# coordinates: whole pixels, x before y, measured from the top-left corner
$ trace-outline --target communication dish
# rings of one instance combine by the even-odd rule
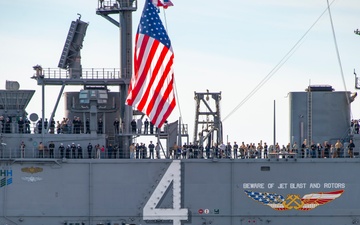
[[[29,118],[32,122],[36,122],[38,119],[39,118],[37,114],[35,113],[31,113],[33,114],[30,114]]]

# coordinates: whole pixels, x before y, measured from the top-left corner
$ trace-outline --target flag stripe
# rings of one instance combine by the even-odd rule
[[[154,44],[148,37],[144,37],[145,40],[146,38],[146,43],[143,42],[142,45],[147,45],[141,48],[140,47],[140,52],[142,52],[142,50],[148,50],[139,56],[139,58],[143,60],[141,61],[137,61],[140,66],[138,71],[139,75],[138,73],[139,78],[136,82],[136,89],[134,90],[138,95],[136,99],[136,105],[138,110],[143,111],[143,108],[139,108],[139,100],[140,102],[142,98],[147,98],[148,96],[143,93],[146,88],[149,84],[145,81],[154,74],[151,68],[152,66],[152,59],[153,59],[159,43],[155,41]],[[151,48],[148,48],[148,42],[151,46]]]
[[[148,110],[145,112],[150,115],[150,111],[148,111],[154,107],[154,106],[157,107],[162,106],[157,104],[156,103],[159,97],[163,97],[161,98],[166,99],[170,96],[166,96],[166,94],[164,90],[170,86],[171,89],[173,85],[169,85],[173,82],[166,82],[170,77],[171,79],[171,73],[169,78],[169,76],[170,70],[169,72],[172,62],[172,56],[170,60],[171,62],[167,64],[164,70],[165,71],[162,71],[163,74],[167,74],[167,76],[161,76],[158,82],[154,91],[154,95],[153,95],[151,100],[149,104]]]
[[[137,51],[137,49],[135,46],[134,63],[134,74],[131,80],[131,82],[129,86],[128,95],[126,102],[129,105],[133,105],[134,102],[136,98],[137,97],[133,95],[138,92],[134,90],[134,87],[137,82],[136,81],[138,78],[138,73],[140,65],[138,62],[138,54],[137,52],[142,55],[145,48],[141,50]],[[139,35],[136,35],[135,43],[141,42],[139,39]]]
[[[143,85],[150,67],[151,61],[152,60],[145,60],[148,59],[149,53],[147,53],[148,47],[149,46],[155,46],[151,44],[153,43],[149,43],[149,36],[140,35],[143,37],[138,39],[140,48],[136,48],[135,51],[135,56],[137,55],[139,56],[135,57],[134,63],[135,73],[135,77],[132,81],[133,88],[132,91],[133,96],[132,101],[128,102],[130,106],[131,105],[135,102],[133,101],[139,101],[142,96],[138,94],[140,94],[143,87]],[[139,54],[136,53],[139,52]]]
[[[167,48],[162,48],[162,50],[160,54],[159,59],[153,70],[148,83],[144,96],[148,97],[153,86],[155,81],[158,76],[156,75],[160,75],[160,68],[162,64],[161,62],[164,62],[165,57],[168,50]],[[148,100],[148,98],[143,98],[140,102],[138,107],[141,112],[145,105]],[[147,109],[146,114],[149,114],[149,112]]]
[[[164,95],[167,99],[166,98],[166,102],[164,98],[157,98],[161,100],[160,101],[156,107],[157,109],[156,113],[154,116],[154,121],[155,119],[156,123],[163,124],[166,120],[172,111],[175,107],[176,103],[175,101],[174,92],[172,88],[172,86],[168,85],[168,89],[165,91]]]
[[[160,113],[163,112],[165,109],[166,111],[169,107],[169,105],[164,105],[168,102],[164,101],[167,99],[170,99],[171,94],[173,94],[173,90],[171,85],[167,85],[167,87],[163,95],[164,97],[165,98],[160,98],[158,104],[156,108],[157,108],[156,113],[154,119],[154,120],[158,120],[158,116],[163,117],[164,117],[164,113]],[[173,109],[170,106],[171,110]],[[173,80],[169,81],[172,82],[172,81]],[[175,99],[173,98],[172,98],[173,100]],[[160,122],[161,124],[161,121]]]

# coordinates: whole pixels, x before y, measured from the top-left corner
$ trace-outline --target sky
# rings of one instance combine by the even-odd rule
[[[360,36],[354,34],[354,30],[360,28],[360,5],[358,0],[333,0],[330,8],[332,20],[331,24],[326,0],[303,0],[299,1],[277,0],[269,0],[187,1],[173,0],[174,6],[165,10],[161,9],[160,15],[167,29],[175,55],[174,66],[178,104],[168,121],[176,121],[180,116],[189,129],[190,141],[193,137],[195,110],[194,92],[221,92],[221,114],[224,132],[224,140],[249,143],[263,141],[271,142],[274,138],[274,100],[276,104],[276,141],[283,145],[289,143],[289,105],[288,92],[304,91],[309,84],[321,84],[332,85],[336,91],[356,91],[354,87],[354,69],[360,72]],[[31,77],[34,73],[32,67],[37,64],[45,68],[56,68],[58,64],[71,21],[76,20],[81,13],[81,20],[89,23],[81,52],[83,68],[118,68],[120,55],[119,44],[119,29],[96,13],[97,0],[35,0],[0,1],[0,89],[4,89],[6,80],[19,81],[20,89],[37,90],[32,100],[27,108],[27,112],[41,114],[41,89]],[[46,100],[45,116],[49,118],[60,88],[49,86],[46,90]],[[133,31],[134,37],[145,0],[138,0],[138,11],[133,13]],[[352,104],[352,118],[360,118],[360,100],[355,100]],[[62,101],[54,119],[61,119],[64,114]],[[82,88],[68,88],[64,91],[80,90]],[[258,85],[262,87],[251,95]],[[335,46],[335,35],[339,58]],[[293,52],[294,45],[300,41]],[[285,56],[291,51],[290,57]],[[287,61],[280,61],[285,57]]]

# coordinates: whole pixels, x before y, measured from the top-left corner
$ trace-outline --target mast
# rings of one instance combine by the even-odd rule
[[[96,13],[109,21],[119,28],[120,34],[120,76],[125,82],[119,85],[120,103],[120,123],[122,124],[123,134],[119,144],[125,153],[124,157],[127,158],[129,154],[129,146],[131,142],[132,135],[125,135],[130,133],[130,123],[132,119],[133,113],[131,107],[126,105],[125,102],[128,93],[128,89],[130,81],[132,74],[132,57],[133,53],[132,38],[132,12],[137,10],[137,0],[109,0],[111,1],[98,0],[98,7]],[[114,14],[120,15],[118,21],[109,16]]]

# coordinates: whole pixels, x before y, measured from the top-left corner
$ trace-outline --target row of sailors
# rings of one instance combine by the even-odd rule
[[[239,146],[235,141],[233,145],[228,141],[227,145],[223,144],[210,146],[209,145],[205,147],[196,145],[190,143],[189,145],[185,144],[181,147],[176,144],[170,149],[170,156],[177,159],[184,158],[182,159],[189,158],[231,158],[235,159],[254,158],[267,158],[271,155],[287,157],[316,158],[344,158],[347,152],[348,157],[353,158],[355,146],[352,139],[345,149],[339,140],[334,144],[332,145],[325,141],[323,146],[319,143],[315,144],[313,143],[309,146],[303,143],[299,149],[296,141],[291,147],[290,144],[281,146],[277,143],[269,146],[265,143],[260,142],[257,146],[253,143],[248,144],[244,144],[244,142]]]
[[[49,133],[52,134],[56,133],[59,134],[71,134],[90,133],[90,121],[88,117],[84,124],[80,118],[75,115],[73,120],[64,117],[61,122],[53,120],[49,121],[46,117],[43,122],[41,118],[34,124],[34,128],[33,133],[42,133],[43,127],[46,131],[49,127]],[[31,133],[31,123],[29,119],[21,117],[13,122],[11,117],[0,116],[0,133]],[[145,134],[155,134],[159,132],[159,129],[155,126],[146,118],[144,122],[139,118],[137,121],[133,120],[131,121],[130,128],[132,133]],[[123,129],[124,124],[120,124],[119,118],[114,118],[113,125],[114,133],[120,133]],[[97,122],[97,133],[102,134],[104,129],[104,123],[100,117]],[[17,127],[13,126],[16,122]],[[167,121],[165,125],[167,125]]]
[[[53,141],[51,141],[48,146],[40,142],[37,148],[38,152],[38,157],[41,158],[49,157],[50,158],[71,158],[76,159],[74,158],[80,159],[84,158],[84,151],[87,151],[87,158],[117,158],[118,151],[119,149],[117,145],[113,146],[110,144],[106,149],[104,145],[97,144],[93,146],[90,142],[84,150],[81,145],[73,143],[66,145],[65,146],[62,142],[57,148]],[[25,158],[26,148],[24,142],[20,143],[21,158]],[[56,149],[58,150],[56,154]]]
[[[210,146],[208,145],[205,147],[194,144],[185,144],[181,147],[174,143],[173,147],[170,150],[170,157],[176,159],[184,158],[182,159],[191,158],[208,158],[206,159],[215,158],[258,158],[262,155],[259,150],[260,149],[252,148],[252,143],[251,145],[239,147],[235,142],[233,147],[229,142],[228,145],[220,144],[221,145],[214,144],[214,146]],[[267,157],[267,151],[268,147],[265,145],[264,154]]]
[[[55,124],[55,120],[51,120],[50,123],[46,117],[43,123],[41,118],[34,124],[33,129],[33,133],[37,133],[42,134],[43,126],[46,131],[49,127],[49,133],[53,135],[56,131],[57,134],[65,133],[72,134],[70,133],[79,134],[84,132],[86,133],[90,133],[90,122],[88,118],[85,122],[85,132],[84,127],[82,122],[80,118],[75,116],[73,120],[67,118],[63,118],[62,122],[58,121]],[[27,118],[19,117],[19,119],[13,123],[12,118],[8,117],[0,116],[0,133],[31,133],[31,121]],[[99,119],[97,124],[98,126],[97,133],[103,133],[103,123],[102,119]],[[118,131],[119,121],[115,118],[114,125],[114,129]],[[15,129],[14,123],[17,123],[17,129]]]
[[[249,144],[245,145],[243,142],[239,147],[234,141],[234,145],[229,144],[225,145],[223,144],[203,147],[195,144],[184,144],[183,146],[179,146],[175,143],[169,150],[169,157],[174,159],[203,158],[211,159],[212,158],[232,158],[236,159],[243,158],[268,158],[272,154],[286,155],[288,157],[331,158],[344,157],[345,153],[343,146],[339,144],[331,145],[325,143],[323,148],[320,144],[310,146],[310,148],[303,146],[298,151],[296,141],[291,149],[288,145],[281,148],[277,145],[273,146],[268,146],[266,143],[262,144],[260,143],[256,148],[254,144]],[[58,150],[56,155],[61,158],[83,158],[84,152],[87,151],[88,158],[124,158],[120,153],[120,149],[117,145],[113,146],[110,144],[106,147],[104,146],[88,144],[84,150],[80,144],[76,144],[74,143],[66,145],[62,143],[57,148],[53,142],[50,142],[48,146],[40,143],[38,147],[38,157],[45,157],[45,154],[51,158],[55,158],[55,149]],[[154,144],[150,140],[150,144],[140,143],[130,145],[130,158],[134,158],[139,159],[143,158],[160,159],[161,157],[166,158],[160,151],[161,149],[159,143]],[[349,157],[353,157],[353,151],[355,147],[351,140],[349,145],[346,148]],[[21,157],[25,157],[25,145],[23,141],[20,146],[21,152]]]
[[[275,152],[272,146],[269,147],[265,142],[264,145],[259,144],[256,148],[254,143],[252,143],[245,145],[244,142],[239,146],[235,141],[233,146],[229,141],[227,145],[223,144],[223,143],[219,145],[215,144],[212,146],[207,145],[205,147],[190,143],[191,144],[185,144],[181,147],[174,143],[173,147],[170,150],[170,154],[171,158],[216,158],[235,158],[233,159],[242,158],[268,158],[268,151]]]

